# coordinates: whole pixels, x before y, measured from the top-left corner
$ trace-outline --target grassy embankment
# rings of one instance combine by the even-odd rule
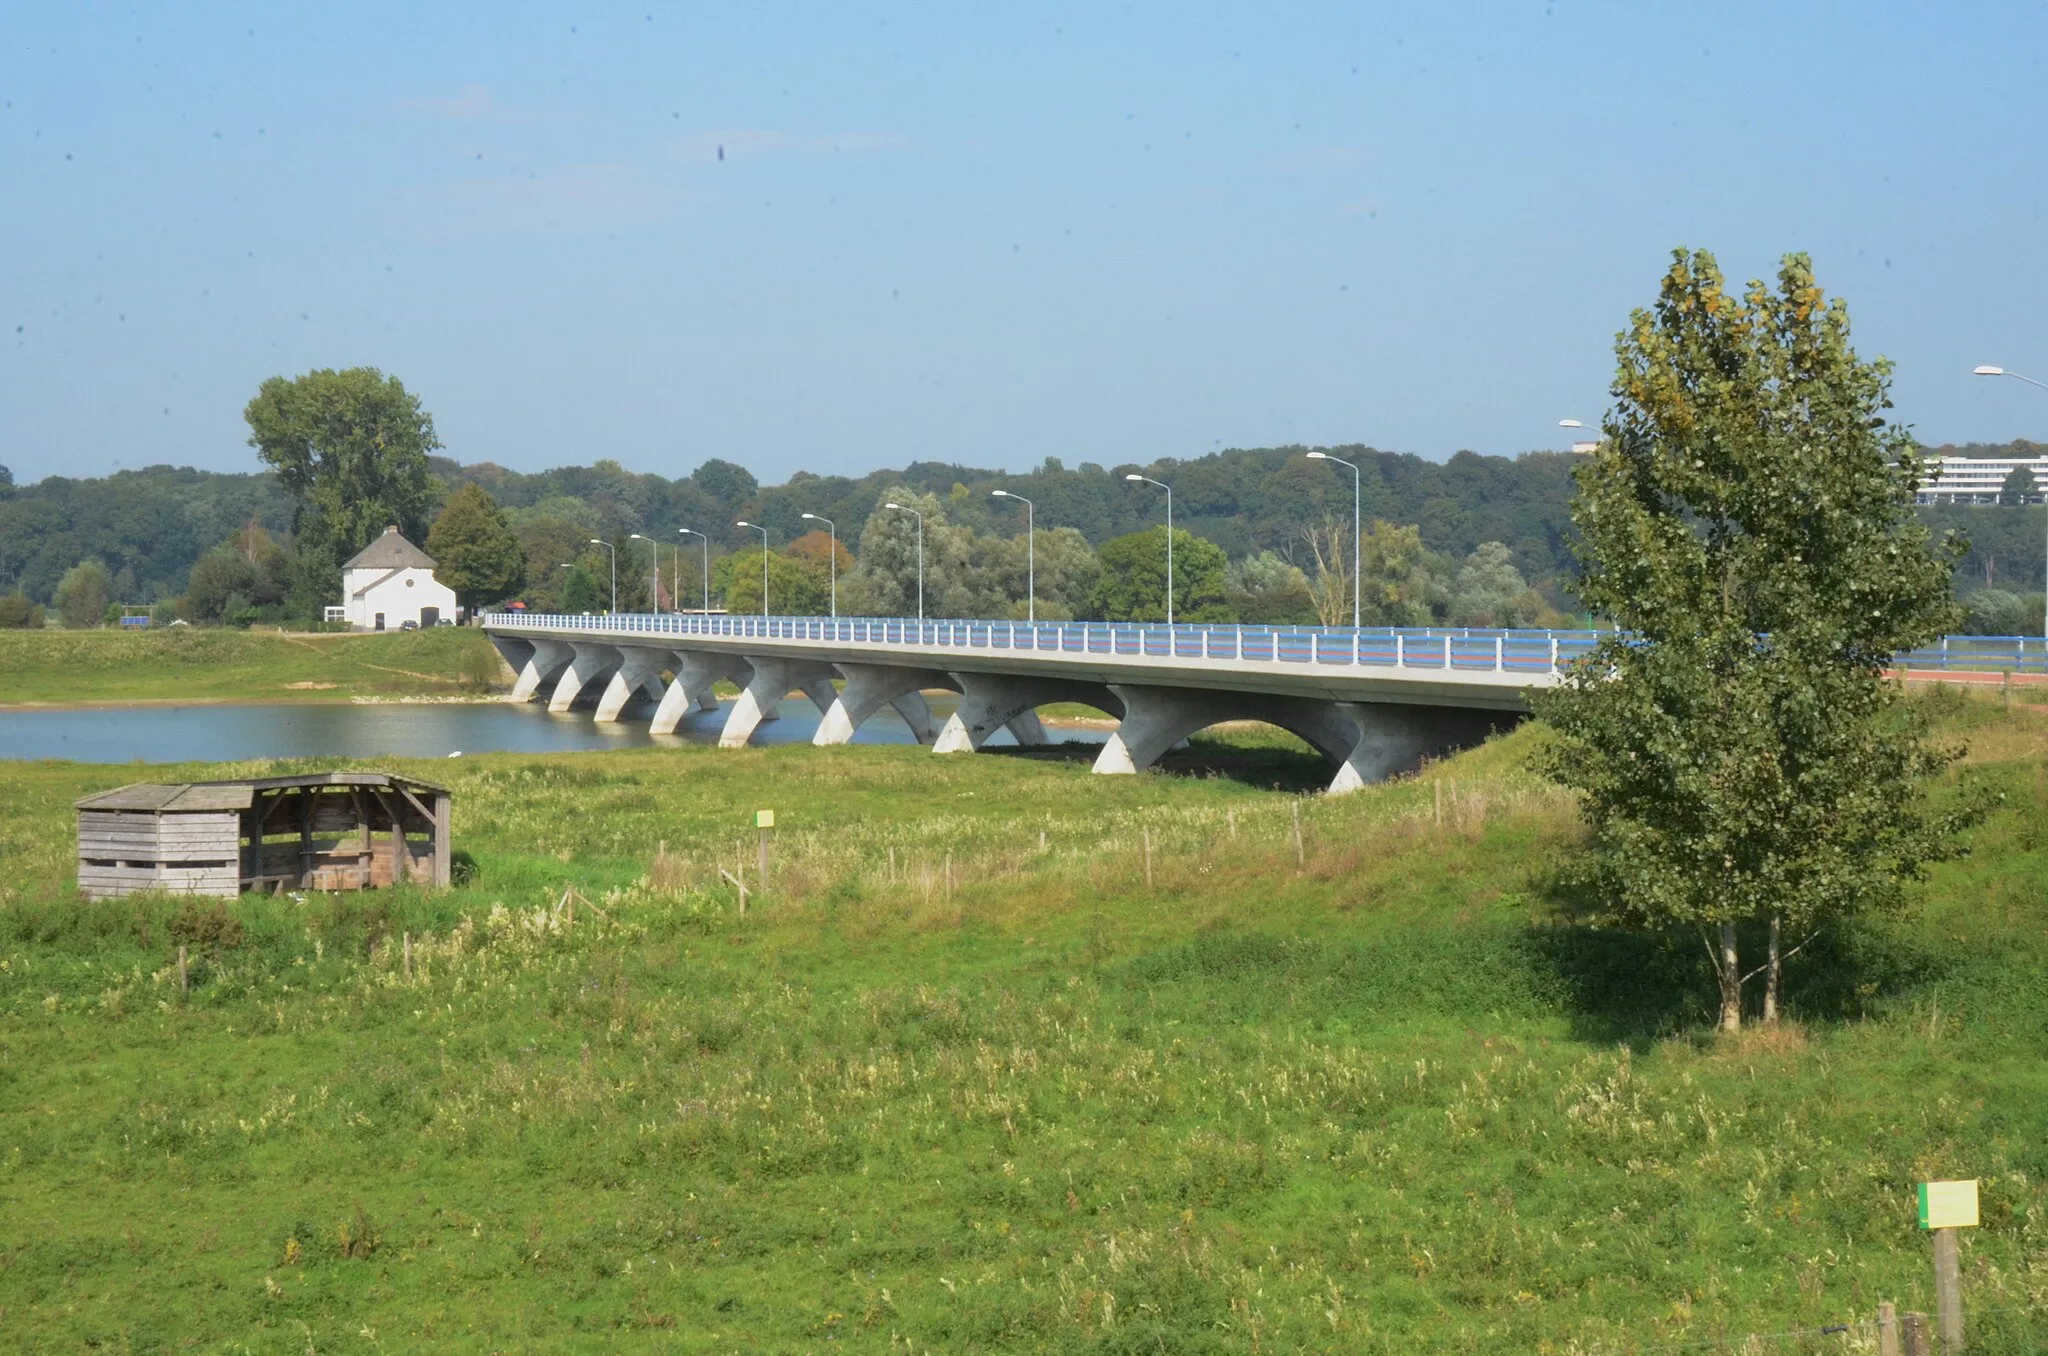
[[[0,705],[225,701],[237,702],[344,701],[354,697],[474,696],[510,685],[510,676],[481,631],[451,627],[411,633],[361,634],[281,634],[277,632],[171,628],[148,631],[0,631],[0,672],[6,679]]]
[[[1223,778],[1090,778],[1081,762],[872,747],[485,757],[417,767],[456,786],[456,833],[477,874],[457,891],[239,901],[229,926],[161,899],[82,906],[68,895],[71,798],[124,779],[121,769],[14,764],[0,787],[0,1345],[22,1350],[673,1350],[1462,1351],[1869,1350],[1866,1331],[1819,1338],[1821,1324],[1931,1303],[1925,1238],[1913,1229],[1912,1182],[1935,1175],[1982,1177],[1986,1220],[1963,1244],[1978,1351],[2039,1350],[2048,1325],[2048,966],[2046,718],[1949,697],[1947,719],[2010,798],[1970,859],[1935,871],[1921,915],[1823,938],[1793,963],[1794,1026],[1726,1041],[1704,1032],[1711,996],[1691,945],[1658,946],[1577,927],[1542,892],[1543,864],[1572,841],[1570,807],[1520,769],[1529,729],[1401,783],[1303,806],[1299,860],[1288,799]],[[743,919],[714,869],[752,856],[750,810],[778,809],[777,884]],[[201,956],[181,997],[172,958],[181,937]],[[1721,1338],[1799,1329],[1808,1335],[1739,1349]]]

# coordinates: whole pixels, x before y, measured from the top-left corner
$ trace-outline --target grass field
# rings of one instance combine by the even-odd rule
[[[450,627],[410,633],[312,635],[180,627],[146,631],[0,631],[0,673],[7,677],[0,705],[218,701],[257,702],[348,699],[358,696],[402,697],[470,695],[509,686],[511,677],[481,631]]]
[[[2048,717],[1937,693],[1946,721],[2008,798],[1971,859],[1936,870],[1917,916],[1824,937],[1791,965],[1792,1025],[1727,1041],[1705,1032],[1712,995],[1694,943],[1659,944],[1578,926],[1543,888],[1576,833],[1570,805],[1521,769],[1534,729],[1350,798],[1296,800],[1226,776],[1099,778],[1060,756],[935,757],[911,748],[684,750],[442,761],[410,770],[452,784],[469,881],[453,892],[243,900],[218,913],[157,898],[85,906],[69,894],[72,798],[126,779],[121,769],[12,763],[0,782],[0,1346],[19,1351],[815,1351],[1336,1352],[1873,1351],[1868,1329],[1821,1337],[1823,1324],[1868,1319],[1880,1299],[1931,1307],[1926,1238],[1913,1228],[1912,1183],[1934,1175],[1982,1178],[1985,1224],[1963,1241],[1976,1351],[2036,1351],[2048,1344],[2048,873]],[[743,917],[717,871],[753,861],[752,810],[777,809],[774,876]],[[1310,780],[1286,750],[1209,748],[1258,782]],[[179,941],[194,954],[188,995],[175,981]]]

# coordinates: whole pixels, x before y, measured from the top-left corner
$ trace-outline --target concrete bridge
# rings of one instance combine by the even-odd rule
[[[651,730],[669,734],[690,709],[717,711],[714,684],[723,678],[741,688],[719,734],[721,747],[743,747],[794,691],[814,702],[823,716],[813,743],[844,744],[864,722],[891,707],[937,753],[970,752],[1005,727],[1022,744],[1048,743],[1036,709],[1055,702],[1079,702],[1098,708],[1120,722],[1093,766],[1096,773],[1136,773],[1194,732],[1226,720],[1261,720],[1299,735],[1333,764],[1333,794],[1416,767],[1422,758],[1474,743],[1527,711],[1527,691],[1553,683],[1560,666],[1592,647],[1594,632],[1393,630],[1272,627],[632,614],[610,616],[491,613],[480,624],[518,675],[514,700],[545,696],[553,712],[594,700],[598,722],[615,721],[637,693],[656,700]],[[923,694],[940,689],[961,694],[955,712],[937,728]]]

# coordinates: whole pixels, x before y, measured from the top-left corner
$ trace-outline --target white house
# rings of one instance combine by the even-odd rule
[[[343,619],[358,630],[398,630],[409,621],[423,628],[457,619],[458,603],[453,590],[433,578],[434,560],[400,534],[395,525],[343,565]]]

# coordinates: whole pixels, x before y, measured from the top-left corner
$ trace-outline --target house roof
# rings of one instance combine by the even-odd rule
[[[175,813],[249,809],[257,792],[285,789],[330,786],[345,787],[400,788],[446,795],[447,788],[418,779],[375,771],[339,771],[304,775],[222,781],[161,784],[135,783],[75,801],[76,810]]]
[[[423,551],[404,537],[394,524],[368,546],[344,563],[343,570],[372,569],[434,568],[436,562]]]

